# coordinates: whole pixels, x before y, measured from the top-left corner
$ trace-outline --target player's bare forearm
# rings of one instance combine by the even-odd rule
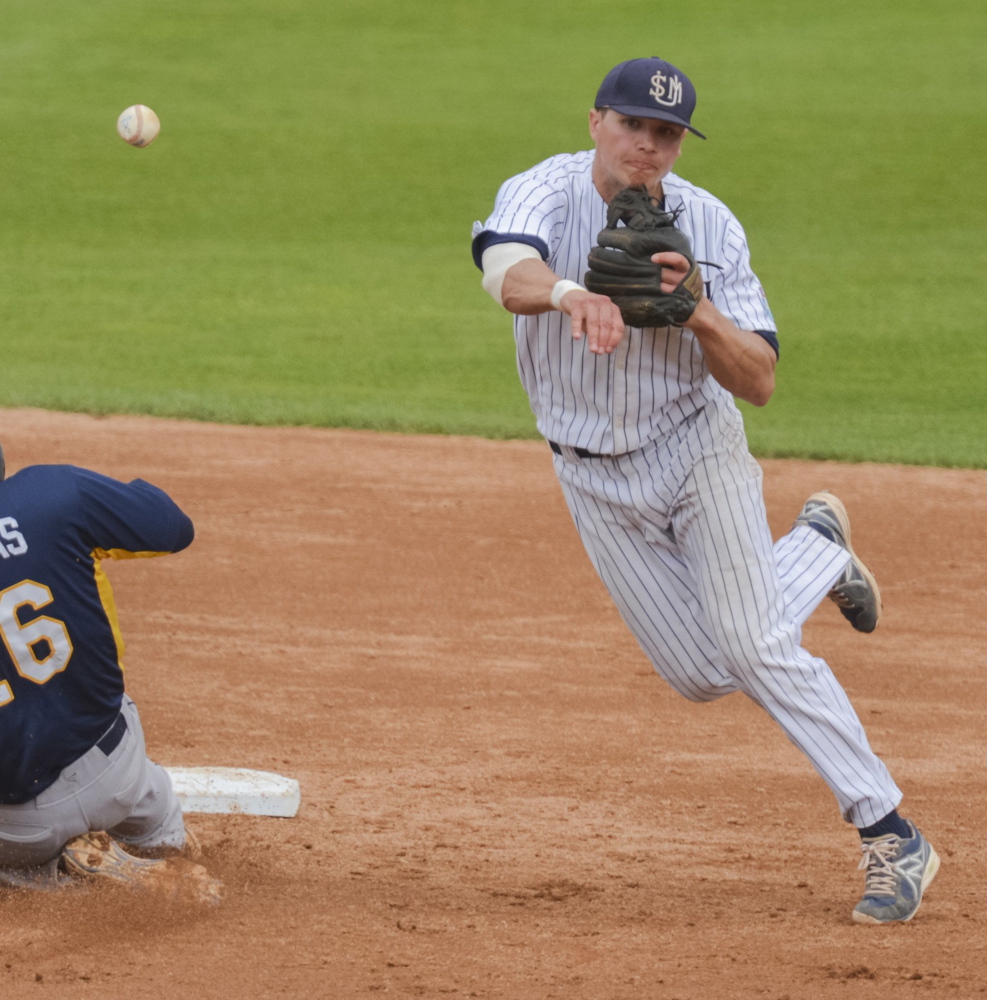
[[[573,289],[563,295],[560,304],[561,310],[569,315],[572,321],[573,338],[579,340],[585,334],[591,354],[610,354],[624,336],[625,326],[618,307],[606,296],[593,294],[582,289]],[[514,264],[505,275],[502,290],[502,301],[505,308],[518,315],[533,315],[557,309],[552,302],[552,292],[560,278],[542,260],[526,259]]]
[[[526,259],[514,264],[507,272],[504,279],[502,293],[503,305],[510,312],[520,315],[534,315],[552,310],[551,295],[554,286],[560,279],[542,260]]]
[[[715,379],[732,394],[756,406],[764,406],[774,392],[776,357],[773,348],[758,334],[741,329],[703,296],[684,325],[694,332],[701,345],[708,368]],[[689,262],[682,254],[673,252],[654,254],[651,260],[662,267],[661,291],[667,294],[673,292],[689,270]]]
[[[695,311],[685,325],[694,332],[702,347],[707,366],[715,379],[732,394],[756,406],[765,406],[774,391],[776,358],[773,348],[759,334],[743,330],[724,315],[704,297],[698,304]]]

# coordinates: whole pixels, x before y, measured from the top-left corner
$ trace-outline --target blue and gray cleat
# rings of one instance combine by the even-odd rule
[[[845,506],[836,496],[826,490],[809,497],[795,521],[795,525],[805,524],[845,549],[850,553],[850,562],[827,596],[837,604],[843,615],[857,631],[869,633],[874,631],[881,616],[881,596],[875,577],[853,550],[850,543],[850,522]]]
[[[910,920],[919,908],[925,890],[938,872],[940,860],[934,849],[910,821],[906,821],[912,833],[908,840],[894,835],[863,839],[862,848],[863,856],[859,867],[867,872],[864,895],[853,911],[853,920],[858,923],[875,924]]]

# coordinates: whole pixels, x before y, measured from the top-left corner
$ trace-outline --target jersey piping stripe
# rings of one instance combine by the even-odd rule
[[[94,548],[91,553],[93,560],[93,571],[99,599],[110,625],[116,649],[117,662],[122,672],[125,670],[123,659],[125,647],[111,583],[102,567],[102,560],[106,558],[122,559],[137,558],[150,558],[170,554],[165,552],[133,552],[122,549],[110,549]]]
[[[119,560],[132,559],[154,558],[171,554],[170,552],[160,551],[133,551],[117,548],[108,549],[96,548],[92,550],[93,558],[99,560],[110,558]]]

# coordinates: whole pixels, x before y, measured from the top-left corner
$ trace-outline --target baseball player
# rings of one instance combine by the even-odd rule
[[[0,883],[43,886],[57,884],[59,860],[70,873],[105,875],[120,881],[136,880],[151,862],[131,856],[116,844],[117,840],[149,855],[183,850],[189,845],[180,805],[166,770],[148,760],[137,707],[124,693],[123,646],[112,590],[101,564],[104,559],[145,557],[181,551],[193,541],[193,523],[163,491],[139,479],[126,484],[71,465],[28,466],[6,480],[0,452]]]
[[[911,919],[940,859],[922,834],[896,811],[902,794],[868,742],[855,711],[827,664],[801,647],[801,625],[826,595],[831,597],[858,631],[873,631],[881,611],[877,582],[850,546],[850,524],[843,504],[829,492],[810,496],[789,533],[773,545],[766,520],[759,467],[749,453],[735,395],[760,407],[773,395],[778,347],[777,328],[751,264],[744,228],[721,201],[672,172],[687,132],[706,138],[691,124],[697,96],[686,74],[661,58],[624,61],[605,76],[588,119],[594,150],[554,156],[502,184],[489,219],[473,228],[473,254],[488,293],[514,315],[518,369],[580,537],[597,572],[656,671],[685,698],[705,702],[740,690],[767,711],[834,792],[843,816],[861,831],[866,884],[853,920],[871,924]],[[646,221],[637,235],[625,231],[648,212],[672,221],[675,239],[641,263],[625,251],[660,224]],[[671,314],[647,309],[673,302]],[[677,318],[640,322],[639,315]],[[609,296],[586,287],[619,289]]]

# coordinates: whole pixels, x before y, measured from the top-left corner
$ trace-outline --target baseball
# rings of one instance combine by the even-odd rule
[[[133,146],[142,147],[149,145],[160,132],[160,120],[154,111],[146,106],[138,104],[127,108],[119,116],[117,122],[117,131],[121,138]]]

